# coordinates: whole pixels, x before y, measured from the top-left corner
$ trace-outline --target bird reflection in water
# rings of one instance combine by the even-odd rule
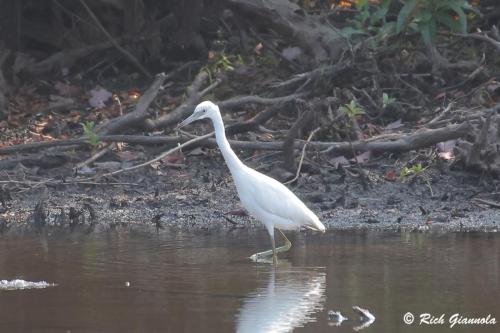
[[[259,288],[246,297],[237,317],[237,332],[241,333],[248,332],[256,333],[263,332],[289,332],[297,327],[301,327],[310,322],[316,321],[314,314],[323,310],[325,300],[326,274],[321,268],[295,268],[282,262],[278,269],[270,269],[267,286]]]

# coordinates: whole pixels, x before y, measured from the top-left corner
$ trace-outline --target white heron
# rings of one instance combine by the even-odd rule
[[[179,124],[178,128],[185,126],[197,120],[209,118],[213,124],[217,143],[233,178],[239,196],[243,206],[251,215],[265,225],[271,238],[272,250],[262,252],[254,254],[250,258],[256,261],[264,257],[273,256],[273,263],[277,264],[277,253],[286,251],[290,249],[291,243],[280,229],[287,230],[294,230],[304,227],[318,231],[325,232],[325,227],[314,213],[292,192],[285,186],[276,180],[245,165],[235,154],[226,138],[224,124],[218,106],[209,101],[205,101],[196,106],[194,113]],[[284,246],[276,248],[273,228],[277,228],[286,241]]]

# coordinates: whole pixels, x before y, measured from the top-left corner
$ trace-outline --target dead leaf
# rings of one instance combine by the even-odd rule
[[[384,129],[387,130],[391,130],[399,128],[403,126],[402,120],[400,119],[397,120],[393,122],[388,124]]]
[[[438,151],[438,157],[444,160],[450,160],[454,159],[454,152],[453,152],[456,145],[456,140],[447,140],[449,141],[441,142],[435,145]]]
[[[162,158],[161,160],[163,163],[172,164],[181,164],[185,161],[185,157],[183,153],[181,151],[177,151]]]
[[[255,46],[254,51],[257,55],[260,55],[261,53],[261,49],[262,51],[263,47],[262,43],[259,43]]]
[[[343,156],[338,156],[333,158],[332,158],[330,162],[336,168],[337,168],[341,165],[349,165],[350,163],[348,159],[347,159]]]
[[[292,61],[296,59],[302,55],[303,53],[302,49],[299,47],[295,47],[297,46],[293,47],[288,47],[283,49],[281,55],[286,59],[290,61]]]
[[[389,181],[396,181],[398,177],[396,171],[392,169],[391,170],[387,170],[384,174],[384,178]]]
[[[372,152],[369,151],[365,152],[356,156],[356,162],[360,164],[363,164],[369,161],[371,157],[371,153]]]
[[[196,147],[187,153],[186,156],[195,156],[206,155],[206,153],[203,149],[202,147]]]
[[[128,162],[132,161],[137,160],[144,158],[144,153],[135,151],[134,152],[130,151],[119,151],[121,152],[117,152],[117,154],[123,162],[124,161]]]
[[[92,107],[97,108],[102,108],[106,106],[105,104],[113,95],[112,93],[101,87],[96,87],[90,91],[90,94],[89,103]]]

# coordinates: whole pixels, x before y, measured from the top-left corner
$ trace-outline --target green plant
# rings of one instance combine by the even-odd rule
[[[395,98],[391,97],[386,93],[383,93],[382,96],[382,100],[383,108],[385,108],[389,105],[395,102],[396,100]]]
[[[351,22],[352,26],[343,28],[341,32],[345,37],[349,37],[354,34],[360,34],[373,33],[376,35],[382,36],[395,30],[395,22],[388,22],[386,18],[391,4],[393,0],[383,0],[376,6],[372,5],[369,0],[358,0],[355,4],[358,13]]]
[[[240,54],[233,56],[229,56],[225,54],[221,54],[218,59],[209,64],[204,66],[202,70],[206,71],[209,76],[209,81],[212,82],[215,75],[223,71],[234,71],[234,64],[243,64],[243,59]]]
[[[466,11],[473,9],[467,0],[403,0],[403,5],[397,14],[396,20],[392,19],[389,10],[391,6],[397,0],[382,0],[378,2],[366,0],[358,0],[355,4],[358,13],[351,22],[351,26],[343,28],[341,32],[345,37],[349,38],[353,35],[358,34],[365,34],[369,33],[378,38],[384,38],[385,36],[409,30],[419,33],[426,44],[430,45],[434,42],[439,27],[445,27],[452,31],[464,33],[467,31],[467,18]],[[372,41],[376,43],[376,39]]]
[[[101,142],[99,137],[95,131],[95,123],[92,121],[86,121],[82,123],[81,123],[84,133],[87,138],[89,142],[93,147],[97,147]]]
[[[400,177],[401,179],[405,179],[411,177],[415,177],[421,175],[427,168],[428,167],[423,167],[421,163],[417,163],[419,164],[416,164],[411,167],[403,167],[400,173]]]
[[[427,45],[433,44],[439,26],[444,26],[452,31],[466,33],[467,29],[467,17],[464,11],[473,9],[467,0],[406,0],[397,17],[396,28],[396,32],[399,33],[407,29],[418,31]]]
[[[339,107],[339,111],[343,112],[351,118],[356,117],[356,116],[365,114],[365,113],[364,109],[354,100],[350,100],[352,101],[349,104],[345,104]]]

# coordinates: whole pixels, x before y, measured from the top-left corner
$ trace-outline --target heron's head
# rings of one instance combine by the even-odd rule
[[[210,101],[205,101],[197,105],[192,115],[187,118],[178,125],[177,128],[183,127],[197,120],[208,118],[213,118],[220,114],[218,106]]]

